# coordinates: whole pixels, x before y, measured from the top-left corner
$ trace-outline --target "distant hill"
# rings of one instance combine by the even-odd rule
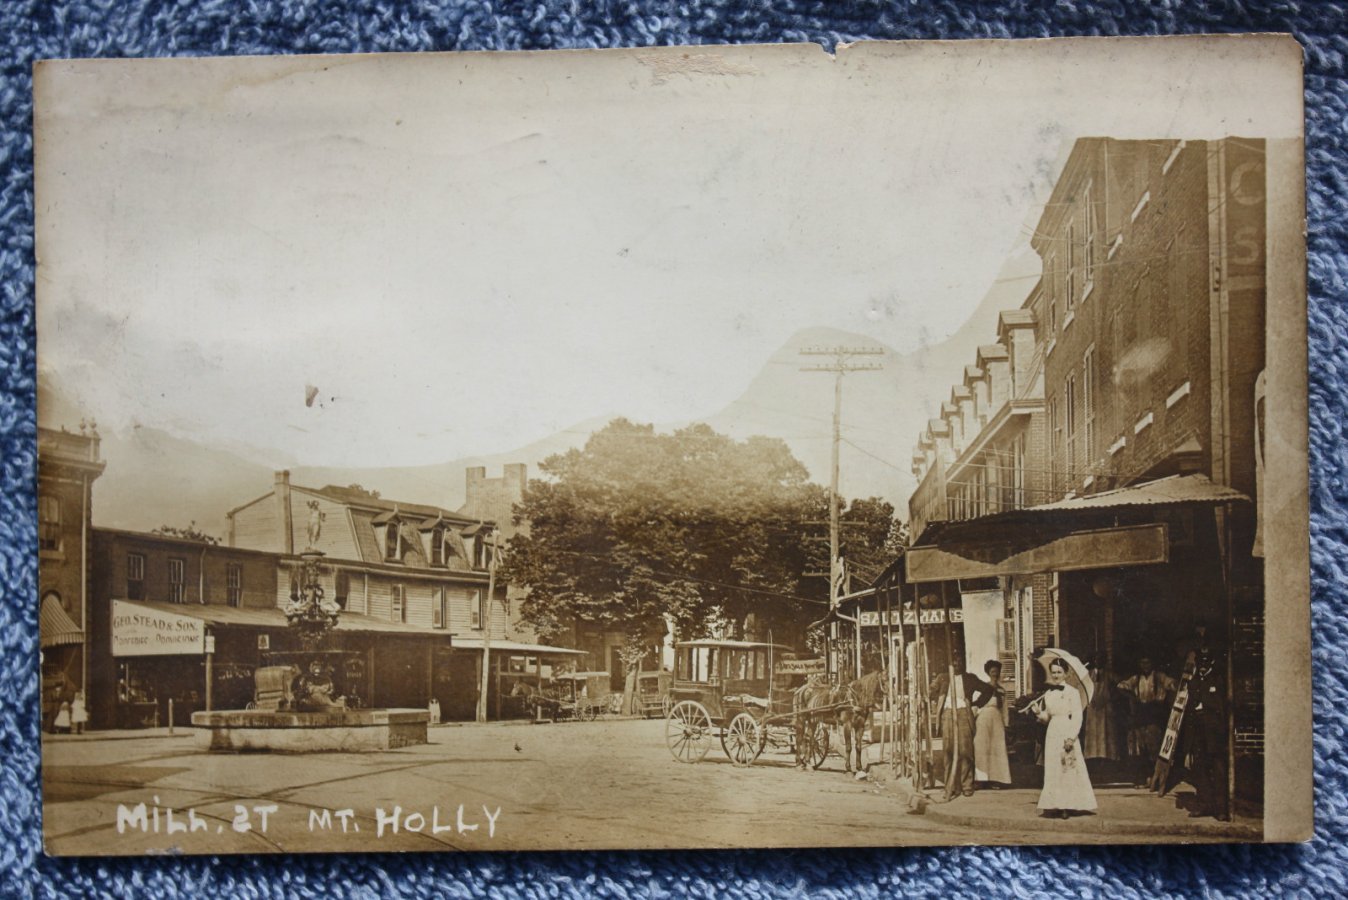
[[[146,425],[123,430],[102,427],[101,454],[108,467],[94,486],[93,511],[95,525],[145,531],[164,525],[183,526],[194,520],[206,533],[224,536],[227,511],[271,491],[277,465],[265,460],[265,454],[242,447],[229,449],[213,448]],[[550,455],[582,445],[591,432],[603,426],[611,417],[600,417],[577,425],[517,450],[458,459],[439,464],[409,467],[334,468],[279,464],[290,469],[294,483],[311,486],[360,484],[385,496],[457,509],[464,501],[466,467],[486,466],[489,476],[498,475],[504,463],[525,462],[535,471],[538,462]],[[83,415],[76,404],[62,394],[56,379],[46,374],[39,376],[39,423],[44,427],[75,429]]]
[[[820,346],[861,346],[882,348],[883,356],[858,358],[860,362],[881,362],[883,369],[845,375],[842,406],[843,440],[840,449],[840,494],[845,497],[880,496],[903,510],[917,483],[911,473],[911,452],[928,419],[937,416],[953,385],[962,381],[964,367],[974,362],[977,346],[995,342],[998,312],[1022,305],[1038,272],[1038,260],[1027,251],[1008,260],[997,281],[965,324],[949,338],[904,354],[869,337],[828,328],[807,328],[797,332],[770,358],[739,399],[704,420],[716,430],[741,438],[755,433],[783,438],[819,484],[829,480],[834,382],[833,375],[799,371],[828,358],[800,355],[801,348]]]
[[[783,439],[821,485],[829,482],[833,376],[799,371],[825,358],[801,356],[800,349],[811,346],[867,346],[881,349],[881,371],[847,374],[844,383],[840,491],[844,497],[880,496],[903,510],[915,485],[910,469],[911,450],[927,419],[935,415],[981,344],[993,342],[998,311],[1019,306],[1034,282],[1038,262],[1023,253],[1012,259],[965,326],[947,339],[903,354],[869,337],[823,327],[800,329],[777,350],[736,400],[700,421],[736,438],[764,435]],[[270,491],[276,467],[290,468],[293,482],[311,486],[359,484],[390,498],[457,508],[464,502],[465,467],[485,466],[494,477],[505,463],[526,463],[532,477],[545,457],[582,445],[590,434],[621,413],[589,419],[524,447],[415,467],[327,468],[287,463],[280,455],[239,443],[230,447],[206,446],[149,426],[102,430],[106,473],[94,484],[93,513],[97,525],[138,530],[194,522],[207,533],[224,535],[226,512]],[[39,423],[46,427],[75,427],[88,412],[63,394],[56,377],[42,372],[38,379]],[[656,423],[663,431],[689,423]]]

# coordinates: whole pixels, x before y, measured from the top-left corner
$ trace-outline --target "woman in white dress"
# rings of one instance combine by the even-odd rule
[[[1059,659],[1054,659],[1049,666],[1049,688],[1038,703],[1038,720],[1048,724],[1044,744],[1044,785],[1037,805],[1043,815],[1050,818],[1065,818],[1074,812],[1095,811],[1097,805],[1081,748],[1079,736],[1083,721],[1081,698],[1077,689],[1066,685],[1067,665]]]
[[[83,691],[76,691],[71,706],[71,724],[73,733],[82,734],[88,721],[88,712]]]

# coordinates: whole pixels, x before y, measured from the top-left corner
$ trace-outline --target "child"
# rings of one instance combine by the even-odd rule
[[[88,711],[86,707],[85,697],[82,691],[76,691],[71,707],[71,714],[70,718],[72,729],[74,734],[82,734],[85,726],[88,720]]]
[[[71,704],[67,701],[62,701],[53,726],[54,733],[61,734],[70,732],[71,724]]]

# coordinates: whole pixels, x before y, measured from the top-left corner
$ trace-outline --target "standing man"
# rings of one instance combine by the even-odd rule
[[[930,697],[939,704],[942,744],[947,759],[944,798],[947,802],[958,796],[974,796],[976,763],[974,740],[974,713],[994,697],[993,687],[971,673],[956,674],[952,684],[944,672],[935,679]],[[963,669],[962,660],[957,660],[957,669]]]
[[[1196,790],[1196,806],[1189,812],[1190,817],[1211,816],[1222,822],[1231,821],[1228,787],[1228,759],[1226,689],[1215,654],[1206,646],[1196,653],[1196,670],[1190,689],[1189,712],[1185,719],[1183,744],[1191,761],[1189,778]]]
[[[1155,669],[1151,658],[1144,656],[1138,660],[1139,673],[1118,684],[1117,688],[1129,695],[1130,713],[1128,737],[1128,753],[1133,762],[1137,776],[1135,783],[1143,786],[1147,781],[1158,754],[1168,715],[1171,700],[1177,688],[1176,682],[1163,672]]]

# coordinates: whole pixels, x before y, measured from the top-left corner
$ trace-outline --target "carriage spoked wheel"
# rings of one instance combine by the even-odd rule
[[[802,756],[811,769],[819,769],[823,764],[829,752],[829,728],[821,721],[815,721],[807,727],[803,743]]]
[[[694,763],[703,759],[711,748],[713,736],[712,724],[708,711],[699,702],[684,699],[672,707],[666,719],[666,737],[667,745],[676,760],[687,763]]]
[[[747,712],[740,712],[732,720],[721,736],[721,741],[723,749],[734,765],[742,767],[751,765],[764,750],[767,740],[766,728]]]

